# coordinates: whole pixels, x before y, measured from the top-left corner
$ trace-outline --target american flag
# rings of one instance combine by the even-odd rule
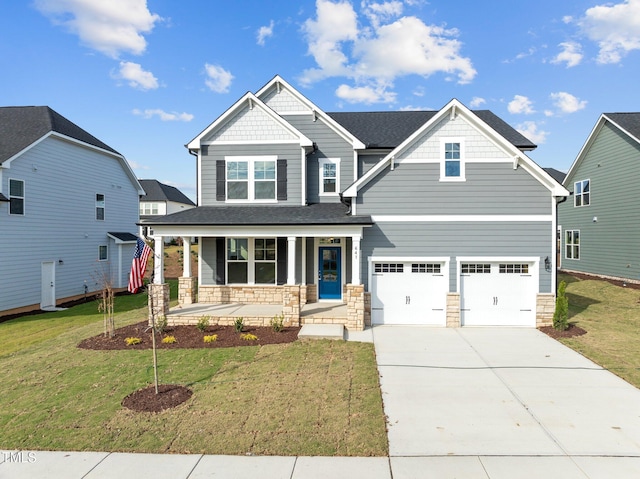
[[[137,241],[132,263],[128,286],[128,291],[131,293],[136,293],[143,285],[143,280],[149,256],[152,252],[151,248],[142,239],[138,238]]]

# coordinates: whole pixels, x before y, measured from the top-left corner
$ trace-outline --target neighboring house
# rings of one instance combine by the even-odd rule
[[[139,196],[144,193],[124,156],[47,106],[34,107],[0,107],[0,254],[0,315],[32,310],[53,308],[62,302],[83,297],[102,288],[103,278],[108,278],[115,289],[126,288],[134,248]]]
[[[559,183],[562,184],[566,175],[566,173],[564,173],[556,169],[548,167],[545,167],[544,170],[546,172],[554,179]]]
[[[178,189],[172,186],[161,183],[159,181],[150,179],[141,179],[139,181],[146,194],[140,197],[140,208],[139,212],[141,221],[152,219],[157,216],[162,216],[178,212],[195,207],[194,203]],[[140,225],[140,235],[144,237],[149,237],[152,233],[149,227]]]
[[[165,236],[199,237],[199,303],[281,303],[286,321],[293,324],[310,320],[304,314],[305,305],[318,301],[346,303],[345,318],[322,318],[314,321],[342,322],[350,329],[362,329],[370,320],[373,324],[484,325],[534,326],[551,321],[554,306],[556,201],[569,193],[524,153],[536,146],[488,110],[472,111],[455,99],[438,111],[326,113],[277,76],[255,94],[248,92],[186,146],[197,158],[199,207],[152,221],[156,242]],[[162,285],[162,251],[156,248],[155,283],[151,288],[156,306],[166,300],[167,287]],[[195,301],[195,284],[187,270],[180,280],[180,303]]]
[[[561,268],[565,270],[631,281],[640,282],[640,243],[637,239],[640,232],[640,211],[634,201],[634,191],[640,191],[640,113],[604,113],[600,117],[568,172],[563,184],[573,195],[559,206],[559,224],[562,229],[562,259]]]

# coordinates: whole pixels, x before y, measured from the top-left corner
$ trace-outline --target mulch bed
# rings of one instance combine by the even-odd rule
[[[158,394],[156,394],[155,385],[143,388],[125,397],[122,402],[122,406],[135,411],[142,412],[159,412],[163,410],[173,408],[189,399],[192,395],[192,391],[184,386],[176,385],[158,385]]]
[[[205,348],[218,348],[288,343],[296,341],[300,327],[287,327],[277,333],[270,327],[244,326],[243,333],[251,333],[259,338],[257,340],[251,341],[241,338],[240,334],[236,332],[233,326],[220,326],[216,325],[208,326],[204,332],[197,329],[195,325],[169,326],[162,335],[156,335],[156,349]],[[83,340],[78,344],[78,348],[96,350],[118,350],[129,349],[133,350],[150,349],[152,345],[151,331],[146,320],[131,325],[116,329],[115,334],[112,338],[99,335]],[[131,337],[141,338],[141,343],[129,346],[124,340]],[[162,338],[173,335],[177,342],[170,344],[162,343]],[[213,335],[217,335],[217,340],[206,344],[203,339],[205,335]]]
[[[567,330],[563,331],[556,330],[553,326],[549,326],[539,327],[538,329],[554,339],[563,338],[569,338],[582,335],[587,333],[587,331],[579,327],[574,324],[569,324],[569,328]]]

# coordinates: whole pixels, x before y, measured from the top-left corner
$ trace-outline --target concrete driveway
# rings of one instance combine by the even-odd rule
[[[577,353],[534,329],[518,328],[471,328],[453,329],[418,327],[378,326],[373,331],[385,411],[388,417],[391,464],[395,479],[406,477],[581,477],[640,477],[640,391]]]

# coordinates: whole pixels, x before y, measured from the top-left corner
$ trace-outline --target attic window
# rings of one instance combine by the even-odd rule
[[[465,181],[464,147],[462,140],[456,139],[441,139],[441,158],[440,181]]]

